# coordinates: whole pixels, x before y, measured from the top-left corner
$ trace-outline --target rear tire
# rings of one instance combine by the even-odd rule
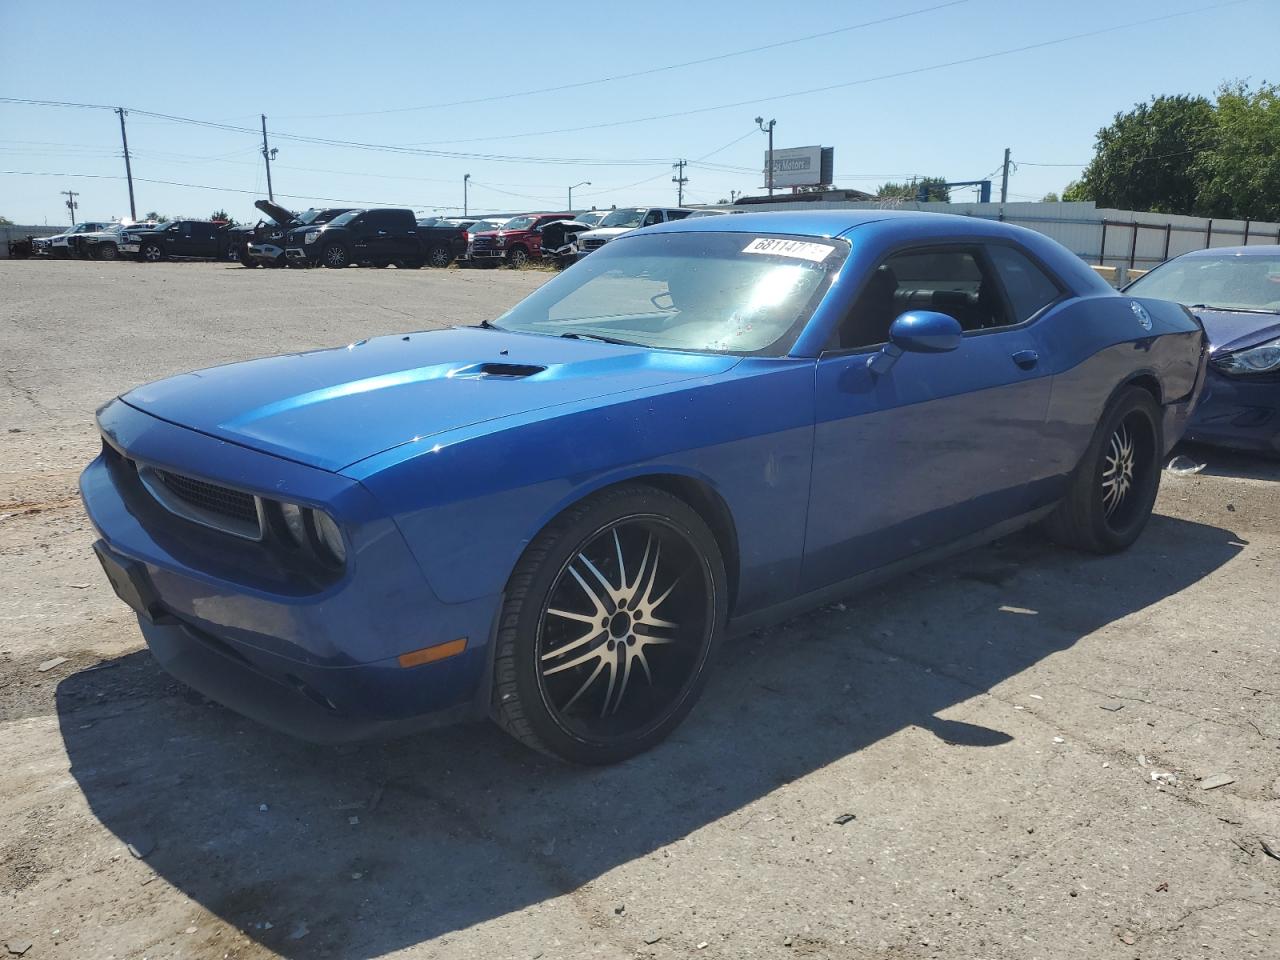
[[[432,246],[428,252],[427,262],[430,267],[437,268],[447,268],[453,258],[448,248],[443,246]]]
[[[590,765],[615,763],[655,746],[680,724],[695,703],[707,681],[710,661],[727,619],[726,575],[717,541],[705,523],[687,503],[666,492],[642,484],[628,484],[601,492],[564,511],[530,542],[507,583],[496,642],[492,710],[495,721],[523,744],[563,760]]]
[[[1160,462],[1164,451],[1161,409],[1150,393],[1140,387],[1126,386],[1113,398],[1069,484],[1067,494],[1045,522],[1045,531],[1054,541],[1085,551],[1107,555],[1127,549],[1139,536],[1149,520],[1160,483]]]

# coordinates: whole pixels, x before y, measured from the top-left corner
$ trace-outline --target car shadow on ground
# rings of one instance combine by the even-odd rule
[[[145,650],[63,680],[56,693],[60,723],[73,774],[96,817],[123,842],[136,841],[159,876],[201,906],[286,957],[376,957],[565,895],[620,865],[645,857],[793,781],[914,724],[961,749],[999,749],[1011,734],[938,716],[945,710],[984,693],[1099,628],[1178,593],[1230,560],[1243,544],[1228,530],[1156,515],[1140,542],[1127,554],[1102,559],[1055,548],[1029,532],[922,570],[879,590],[725,645],[703,702],[668,743],[630,762],[607,769],[574,769],[534,755],[485,724],[434,732],[416,739],[342,748],[309,746],[265,730],[187,692],[161,674]],[[851,796],[831,798],[836,810],[857,804]]]

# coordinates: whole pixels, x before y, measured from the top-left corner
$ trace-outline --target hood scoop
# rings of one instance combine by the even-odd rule
[[[501,362],[484,362],[469,365],[452,370],[446,375],[451,379],[489,379],[493,378],[510,379],[524,379],[547,370],[546,366]]]

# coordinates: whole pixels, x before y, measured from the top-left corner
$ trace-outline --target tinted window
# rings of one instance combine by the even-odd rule
[[[646,216],[643,222],[645,226],[656,224],[662,222],[662,213],[658,210],[651,210]]]
[[[1020,251],[1006,246],[997,245],[989,248],[988,252],[1004,285],[1015,314],[1014,322],[1022,322],[1029,319],[1058,298],[1061,292],[1057,284]]]
[[[984,270],[975,249],[966,247],[956,247],[904,252],[890,257],[874,271],[839,330],[839,348],[846,349],[865,347],[887,342],[890,324],[902,313],[913,310],[935,311],[953,316],[967,332],[1002,326],[1010,322],[995,283]]]
[[[677,221],[685,218],[690,215],[691,211],[679,210],[670,210],[666,212],[666,217],[668,221]]]

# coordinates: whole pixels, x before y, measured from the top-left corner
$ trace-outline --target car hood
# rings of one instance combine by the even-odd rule
[[[510,416],[723,373],[740,361],[732,356],[681,353],[476,328],[456,329],[375,338],[345,347],[254,360],[193,372],[142,386],[122,396],[125,403],[154,416],[224,440],[333,472],[393,447]]]
[[[1200,318],[1207,333],[1211,353],[1244,349],[1280,337],[1280,315],[1217,310],[1196,309],[1192,312]]]
[[[606,240],[610,240],[639,228],[629,227],[610,227],[608,228],[596,228],[579,235],[579,239],[586,238],[601,238]]]
[[[298,221],[297,214],[268,200],[258,200],[253,204],[257,209],[265,214],[279,225],[285,227],[297,225]]]

